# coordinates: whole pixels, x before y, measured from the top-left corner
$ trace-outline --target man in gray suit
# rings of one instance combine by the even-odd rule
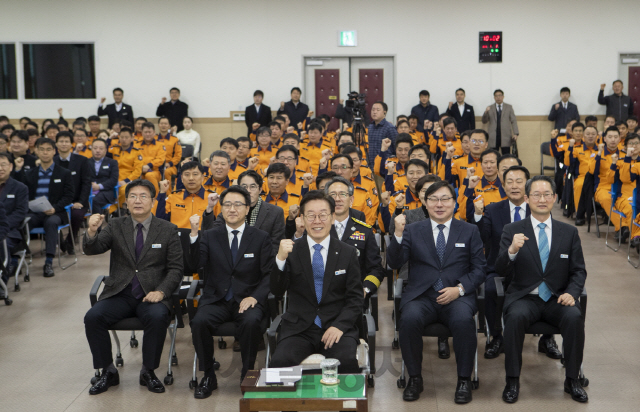
[[[97,255],[111,250],[109,276],[104,279],[105,287],[97,302],[87,313],[84,319],[86,334],[92,354],[95,369],[102,368],[102,375],[88,393],[94,395],[107,391],[109,387],[119,385],[119,374],[113,363],[111,342],[108,330],[110,326],[125,318],[138,317],[144,325],[144,331],[142,351],[143,363],[139,381],[141,386],[147,386],[148,390],[155,393],[162,393],[166,389],[153,372],[159,365],[170,317],[171,307],[170,298],[183,278],[183,254],[176,225],[151,215],[151,211],[156,188],[148,181],[138,179],[129,183],[126,188],[125,195],[130,216],[110,220],[106,227],[100,231],[105,215],[95,214],[90,217],[89,226],[83,240],[83,248],[86,255]]]
[[[503,90],[497,89],[494,93],[495,104],[488,106],[485,111],[482,117],[482,124],[489,124],[488,128],[489,138],[489,148],[494,148],[504,154],[510,153],[510,149],[513,142],[517,140],[519,133],[515,114],[511,105],[503,103],[504,95]]]
[[[269,233],[272,241],[274,254],[278,252],[280,242],[285,236],[285,224],[283,210],[278,206],[272,205],[263,201],[260,196],[263,184],[263,179],[258,173],[252,170],[247,170],[239,175],[237,183],[249,192],[251,199],[251,205],[246,217],[246,223],[251,226]],[[203,213],[202,230],[211,229],[218,226],[225,226],[225,221],[221,212],[217,217],[212,213]],[[217,194],[211,194],[210,197],[217,197]]]

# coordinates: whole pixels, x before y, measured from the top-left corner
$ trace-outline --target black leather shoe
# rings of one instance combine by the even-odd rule
[[[538,347],[538,351],[547,355],[547,357],[554,359],[562,359],[562,354],[558,347],[556,342],[554,338],[552,337],[548,339],[541,337],[539,341]]]
[[[195,389],[194,394],[194,398],[199,399],[203,399],[208,398],[211,394],[213,390],[217,389],[217,379],[215,375],[211,376],[213,377],[205,376],[198,385]]]
[[[588,396],[586,392],[583,388],[579,380],[575,379],[566,378],[564,384],[564,391],[570,394],[573,400],[579,402],[583,403],[588,401]]]
[[[621,243],[625,243],[628,241],[630,234],[629,228],[627,226],[623,226],[621,229],[621,235],[622,239]]]
[[[472,394],[471,379],[460,379],[459,377],[457,385],[454,399],[455,403],[459,404],[463,404],[471,402],[472,398]]]
[[[503,392],[502,397],[503,401],[509,403],[513,403],[517,402],[519,394],[519,377],[506,377],[506,385]]]
[[[153,371],[148,371],[144,373],[140,373],[140,379],[139,381],[141,386],[146,386],[150,392],[159,393],[165,393],[165,388],[161,381],[157,377]]]
[[[640,245],[640,236],[637,236],[632,239],[631,238],[630,244],[631,248],[638,248]]]
[[[65,247],[67,255],[75,255],[75,248],[73,243],[70,238],[67,238],[66,243],[66,247]]]
[[[239,352],[241,351],[240,342],[237,340],[235,340],[233,344],[233,352]]]
[[[111,386],[115,386],[119,385],[119,374],[117,371],[114,373],[108,371],[104,371],[101,376],[96,382],[89,390],[89,395],[97,395],[101,393],[106,392]]]
[[[438,341],[438,355],[440,359],[448,359],[450,356],[450,349],[449,345],[448,338],[440,338],[439,336]]]
[[[419,399],[420,393],[424,391],[423,385],[423,381],[422,377],[417,377],[413,378],[409,378],[408,384],[403,393],[403,401],[414,401]]]
[[[615,241],[619,241],[620,237],[620,231],[616,231],[614,234],[614,239]]]
[[[503,340],[503,336],[497,336],[492,339],[490,343],[486,346],[484,356],[487,359],[493,359],[498,357],[502,353],[504,353]]]
[[[53,269],[52,264],[45,264],[43,267],[43,276],[46,277],[53,277],[55,274]]]
[[[583,226],[585,223],[585,219],[576,219],[575,222],[575,226]]]
[[[563,212],[563,216],[566,217],[570,217],[570,213],[568,209],[564,209]]]

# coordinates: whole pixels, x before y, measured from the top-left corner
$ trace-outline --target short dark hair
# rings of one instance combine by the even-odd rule
[[[231,164],[231,159],[229,155],[226,151],[220,150],[215,150],[214,153],[213,151],[209,157],[209,160],[212,161],[214,157],[220,157],[224,158],[229,162],[227,163]]]
[[[241,136],[236,139],[236,142],[238,142],[238,146],[239,148],[239,143],[244,142],[250,143],[249,144],[250,149],[252,147],[252,143],[251,139],[245,136]]]
[[[137,117],[134,122],[142,121],[147,122],[147,118],[143,117]]]
[[[297,149],[294,146],[290,145],[284,145],[278,149],[276,153],[276,159],[281,153],[286,152],[290,152],[294,153],[295,158],[298,159],[299,153]]]
[[[66,127],[68,127],[68,122],[64,119],[59,119],[56,124],[58,125],[62,125]]]
[[[496,163],[500,157],[500,153],[494,149],[488,149],[484,151],[483,151],[480,157],[481,164],[485,156],[490,155],[492,154],[496,156]]]
[[[510,172],[515,171],[522,171],[525,175],[527,182],[530,178],[530,173],[527,168],[522,166],[521,163],[517,166],[512,166],[506,170],[503,174],[503,181],[507,180],[506,179],[506,175]]]
[[[560,93],[566,92],[571,93],[570,89],[568,88],[570,87],[562,87],[560,91]]]
[[[150,181],[143,179],[135,179],[126,185],[125,190],[125,198],[128,198],[128,196],[131,190],[132,189],[139,186],[146,187],[149,191],[152,199],[156,197],[156,191],[154,186]]]
[[[407,120],[409,120],[413,119],[419,121],[419,119],[416,115],[412,114],[410,114],[407,118]]]
[[[474,129],[469,131],[468,130],[470,139],[472,135],[475,134],[483,134],[483,135],[485,139],[485,143],[489,141],[489,135],[487,131],[483,129]]]
[[[93,115],[89,116],[87,121],[90,122],[94,121],[95,123],[95,121],[100,122],[100,117],[96,115]]]
[[[250,195],[248,191],[242,187],[238,185],[235,185],[231,186],[220,194],[220,203],[221,205],[227,195],[231,193],[235,193],[240,194],[244,197],[245,203],[248,208],[251,204],[251,200]]]
[[[412,166],[418,166],[423,168],[426,174],[430,173],[429,172],[429,167],[427,163],[422,160],[418,159],[410,159],[405,165],[404,170],[408,172],[409,167]]]
[[[0,123],[1,121],[5,121],[9,122],[9,118],[5,115],[0,115]]]
[[[185,171],[195,169],[197,168],[201,173],[203,172],[202,167],[198,161],[188,161],[181,166],[180,174],[184,173]]]
[[[630,120],[638,122],[638,117],[635,115],[629,115],[627,119],[627,123]]]
[[[115,87],[117,88],[114,88],[112,93],[116,93],[114,92],[118,91],[122,93],[124,93],[122,89],[119,87]]]
[[[260,126],[256,131],[256,136],[259,136],[263,134],[268,134],[270,137],[271,135],[271,131],[269,127],[265,126]]]
[[[446,181],[445,180],[441,180],[435,182],[429,187],[425,193],[424,197],[425,199],[429,196],[434,193],[438,190],[444,187],[446,187],[450,192],[451,196],[455,199],[456,197],[455,193],[455,189]]]
[[[125,133],[123,132],[130,133],[132,136],[134,132],[133,131],[130,127],[124,126],[126,127],[122,127],[120,131],[120,134]]]
[[[72,127],[78,126],[82,126],[82,128],[84,128],[86,123],[85,121],[80,119],[76,119],[72,124]]]
[[[315,122],[311,123],[308,129],[308,131],[315,130],[321,132],[323,132],[323,127],[319,124]]]
[[[574,129],[578,127],[582,127],[583,131],[585,127],[585,125],[584,124],[578,121],[576,121],[572,126],[571,130],[573,131]]]
[[[5,158],[9,162],[12,167],[13,164],[13,157],[10,153],[6,152],[0,152],[0,158]]]
[[[516,160],[519,166],[522,166],[522,162],[519,158],[512,154],[508,153],[509,154],[504,154],[499,157],[497,162],[498,166],[504,160],[506,160],[512,158]]]
[[[401,114],[397,116],[396,115],[396,119],[397,123],[399,123],[401,119],[406,122],[408,123],[407,119],[407,115]]]
[[[161,116],[162,117],[159,117],[157,122],[158,124],[163,120],[167,120],[170,124],[170,120],[165,116]]]
[[[623,84],[623,81],[619,79],[616,80],[612,82],[614,83],[611,84],[615,84],[617,82],[621,82],[619,83]]]
[[[348,188],[348,192],[350,196],[353,196],[354,192],[354,187],[353,183],[345,178],[340,176],[336,176],[329,182],[325,185],[324,194],[328,194],[330,186],[335,183],[340,183],[346,185]]]
[[[23,120],[28,122],[32,120],[28,117],[24,116],[23,118],[22,116],[19,120],[19,122],[22,122]]]
[[[504,92],[500,89],[496,89],[493,94],[495,97],[495,94],[500,93],[504,95]]]
[[[419,93],[419,96],[430,96],[430,95],[429,91],[425,90],[421,90]]]
[[[155,132],[155,125],[153,123],[146,121],[142,124],[141,129],[150,128],[154,130]]]
[[[300,214],[304,214],[306,204],[314,200],[322,200],[326,201],[329,205],[331,214],[335,213],[335,200],[330,196],[319,190],[313,190],[305,194],[302,199],[300,203]]]
[[[300,138],[297,134],[293,133],[288,133],[284,135],[282,139],[283,141],[287,139],[295,139],[296,141],[296,142],[300,143]]]
[[[260,96],[264,97],[264,93],[260,90],[256,90],[253,94],[254,97],[259,95]]]
[[[265,175],[268,179],[268,176],[273,174],[280,173],[284,174],[286,180],[288,180],[291,176],[291,170],[285,164],[281,163],[274,163],[269,165],[265,174]]]
[[[241,184],[242,180],[246,177],[254,179],[255,183],[262,189],[263,183],[263,178],[254,170],[246,170],[239,175],[237,181],[238,185]]]
[[[342,137],[345,136],[351,137],[353,141],[353,137],[354,139],[353,133],[352,133],[348,131],[343,131],[338,135],[337,142],[339,142]]]
[[[373,104],[380,104],[382,106],[383,110],[385,113],[388,112],[388,106],[385,102],[381,101],[377,101]]]
[[[286,119],[281,115],[278,115],[272,119],[275,121],[283,121],[281,122],[286,123]]]
[[[353,160],[349,155],[340,153],[335,155],[330,159],[330,161],[332,165],[334,161],[342,158],[347,159],[348,162],[351,168],[355,167],[354,166]]]
[[[83,128],[79,129],[74,129],[73,134],[74,138],[76,134],[80,132],[84,133],[86,135],[87,133],[85,129]]]
[[[92,145],[96,142],[100,142],[104,143],[106,149],[107,148],[108,148],[107,142],[103,139],[101,138],[97,138],[93,140],[91,144]]]
[[[320,184],[323,180],[332,179],[337,176],[337,173],[336,173],[332,171],[328,171],[318,175],[315,180],[316,186],[318,189],[320,185]]]
[[[15,127],[11,124],[5,124],[7,125],[3,125],[0,129],[0,133],[1,132],[5,130],[10,130],[14,131],[16,130]]]
[[[413,144],[413,139],[410,134],[405,133],[401,133],[397,135],[395,142],[395,147],[397,148],[398,147],[400,143],[408,143],[410,147],[413,147],[414,143]]]
[[[302,93],[302,92],[300,88],[298,87],[293,87],[290,92],[290,94],[297,90],[301,95]]]
[[[528,180],[525,186],[525,193],[528,197],[530,195],[531,187],[534,182],[540,181],[544,181],[550,184],[553,194],[557,193],[556,192],[556,185],[554,181],[551,177],[544,175],[538,175]]]
[[[448,117],[443,120],[443,128],[444,128],[449,125],[452,124],[457,128],[457,124],[456,120],[452,117]]]
[[[282,129],[280,123],[277,122],[277,121],[274,121],[270,122],[268,126],[270,127],[268,128],[275,127],[276,127],[281,130]]]
[[[430,151],[426,144],[420,143],[421,144],[413,145],[409,151],[409,156],[411,156],[414,152],[419,150],[423,150],[427,156],[428,157],[429,157]]]
[[[598,121],[597,117],[592,115],[589,115],[585,117],[585,123],[591,122],[594,121]]]
[[[237,150],[239,148],[239,144],[237,140],[233,138],[229,137],[225,137],[227,138],[222,139],[220,143],[220,147],[224,146],[222,145],[226,143],[233,145]]]
[[[426,183],[434,183],[442,180],[439,176],[431,174],[427,174],[419,179],[416,184],[416,192],[420,192]]]
[[[443,120],[441,119],[446,118],[450,117],[448,113],[444,112],[439,115],[439,120]]]
[[[458,91],[462,91],[466,96],[466,93],[464,89],[462,88],[458,88],[457,90],[456,88],[456,94]]]
[[[355,144],[348,142],[347,143],[341,144],[339,147],[339,152],[342,154],[346,155],[350,155],[352,153],[356,153],[360,159],[361,157],[362,159],[362,152]]]
[[[30,121],[26,124],[29,125],[30,125],[34,127],[36,131],[37,130],[39,129],[38,124],[33,121]]]
[[[619,134],[620,133],[616,126],[609,126],[605,131],[603,137],[607,137],[605,136],[610,132],[614,132]]]
[[[41,137],[36,141],[35,146],[37,148],[38,148],[45,145],[50,145],[54,150],[56,149],[55,142],[52,140],[46,137]]]
[[[29,140],[29,135],[27,131],[25,130],[14,130],[9,138],[12,139],[15,137],[17,137],[22,140],[26,142],[30,141]]]
[[[628,146],[629,141],[635,139],[640,139],[640,135],[636,133],[629,133],[626,137],[624,142],[625,146]]]
[[[397,129],[400,125],[401,124],[407,124],[408,127],[409,125],[409,123],[406,116],[404,115],[400,115],[402,116],[398,116],[396,126]]]
[[[56,143],[61,139],[59,138],[65,137],[69,138],[72,143],[73,141],[73,137],[71,133],[67,131],[60,131],[62,132],[58,132],[56,136]]]
[[[179,93],[180,93],[180,89],[176,87],[172,87],[170,90],[170,92],[175,90],[176,91]]]

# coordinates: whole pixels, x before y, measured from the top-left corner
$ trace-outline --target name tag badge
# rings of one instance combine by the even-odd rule
[[[178,235],[181,236],[181,232],[178,232]]]
[[[54,179],[54,183],[61,183],[61,179]]]
[[[155,249],[160,249],[162,245],[160,244],[152,244],[152,248]]]
[[[345,274],[346,272],[346,270],[339,270],[335,272],[336,277],[338,275]]]
[[[76,171],[72,171],[71,174],[72,175],[76,175],[77,172]]]
[[[254,256],[254,254],[252,253],[248,253],[250,254],[244,254],[244,258],[253,258]]]
[[[565,254],[561,254],[560,257],[563,259],[568,259],[569,255]]]
[[[107,165],[102,167],[104,168],[102,169],[109,169],[109,166]]]
[[[463,248],[465,247],[465,243],[456,243],[455,246],[457,248]]]
[[[15,194],[9,194],[8,193],[7,198],[15,198]]]

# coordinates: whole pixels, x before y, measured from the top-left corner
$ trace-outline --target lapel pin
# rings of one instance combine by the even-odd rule
[[[353,230],[357,230],[356,229],[355,227],[351,227],[352,232]]]

